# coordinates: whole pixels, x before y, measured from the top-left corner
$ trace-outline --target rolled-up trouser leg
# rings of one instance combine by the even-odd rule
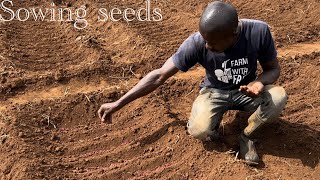
[[[249,117],[248,121],[248,125],[244,130],[244,134],[249,137],[254,135],[256,131],[260,128],[266,123],[272,122],[275,119],[280,116],[280,115],[286,104],[288,97],[283,87],[272,85],[267,85],[259,98],[261,98],[261,103],[258,107],[256,111]]]
[[[203,141],[207,140],[211,140],[216,134],[223,115],[226,110],[226,105],[228,102],[224,99],[227,99],[227,95],[222,94],[218,93],[212,92],[206,89],[202,89],[199,95],[194,102],[192,108],[191,115],[189,119],[187,127],[188,127],[188,133],[194,137]]]

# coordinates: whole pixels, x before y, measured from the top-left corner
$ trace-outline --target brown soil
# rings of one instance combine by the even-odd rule
[[[281,117],[276,122],[265,128],[265,133],[260,135],[257,148],[264,163],[256,167],[250,167],[235,158],[238,147],[237,137],[246,124],[247,114],[234,111],[225,114],[220,130],[225,135],[222,142],[204,144],[187,135],[185,128],[192,103],[198,92],[198,86],[204,75],[202,67],[196,67],[187,73],[181,73],[171,78],[155,92],[132,103],[115,114],[113,125],[101,124],[97,116],[97,110],[102,103],[111,102],[117,99],[138,82],[139,78],[153,69],[161,66],[166,59],[172,55],[183,40],[197,30],[197,23],[202,10],[209,1],[174,0],[170,1],[151,1],[153,5],[162,9],[164,20],[160,22],[96,22],[96,12],[88,12],[89,27],[84,30],[76,30],[70,22],[39,22],[29,21],[23,22],[13,21],[0,23],[0,157],[0,179],[189,179],[320,179],[320,112],[320,82],[318,78],[320,73],[319,12],[320,4],[318,0],[295,1],[244,1],[236,0],[231,2],[237,7],[242,18],[254,18],[267,21],[270,25],[279,49],[279,58],[283,73],[277,83],[285,87],[290,97],[286,108]],[[139,8],[145,4],[141,1],[92,1],[74,0],[67,3],[56,1],[56,5],[78,7],[85,5],[91,10],[111,6]],[[31,2],[15,1],[15,8],[34,6],[38,5],[49,6],[48,2]]]

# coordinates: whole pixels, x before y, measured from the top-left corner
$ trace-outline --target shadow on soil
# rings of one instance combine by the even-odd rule
[[[319,161],[320,147],[320,131],[313,129],[306,125],[297,123],[293,123],[287,122],[285,119],[279,118],[276,121],[268,125],[261,129],[261,133],[257,137],[257,141],[256,145],[260,158],[262,159],[264,155],[270,155],[279,157],[296,159],[300,159],[303,165],[310,167],[314,169],[318,165]],[[244,112],[238,112],[235,119],[225,126],[223,131],[220,127],[220,129],[224,135],[221,140],[221,142],[214,143],[210,142],[204,142],[203,144],[204,148],[208,151],[214,151],[225,152],[226,149],[235,149],[237,152],[239,148],[238,137],[242,129],[244,129],[247,125],[246,119],[251,115]],[[262,168],[265,166],[262,161],[257,168]],[[226,146],[227,148],[223,147]]]

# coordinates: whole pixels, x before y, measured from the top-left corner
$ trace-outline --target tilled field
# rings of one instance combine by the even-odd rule
[[[162,9],[163,21],[157,22],[97,22],[96,12],[88,11],[87,19],[90,25],[85,30],[76,30],[71,22],[61,22],[13,21],[0,23],[0,175],[1,179],[242,179],[320,179],[320,91],[320,43],[319,0],[297,1],[288,0],[264,1],[231,1],[238,9],[241,18],[253,18],[263,20],[269,23],[277,45],[283,74],[277,83],[285,87],[289,95],[289,100],[282,117],[265,129],[265,133],[259,139],[257,148],[263,163],[257,167],[249,167],[235,157],[238,147],[238,135],[246,125],[247,114],[234,111],[226,113],[220,129],[225,138],[222,142],[204,144],[187,135],[185,128],[192,104],[198,92],[198,86],[204,75],[202,67],[196,67],[187,73],[181,73],[171,78],[155,92],[132,103],[115,114],[113,125],[101,124],[97,116],[97,111],[101,104],[114,101],[124,94],[148,72],[161,66],[177,49],[184,39],[197,30],[198,21],[202,11],[209,1],[171,0],[167,1],[151,1],[153,5]],[[144,6],[144,1],[93,1],[73,0],[67,3],[56,1],[56,7],[79,7],[83,5],[92,10],[110,6],[139,8]],[[50,2],[16,1],[13,8],[36,6],[50,7]]]

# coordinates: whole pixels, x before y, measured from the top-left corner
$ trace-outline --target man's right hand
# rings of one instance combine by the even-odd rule
[[[146,76],[139,81],[137,85],[136,85],[117,101],[112,103],[108,103],[101,105],[101,106],[98,112],[99,118],[100,118],[102,122],[111,123],[112,123],[112,114],[117,111],[123,107],[127,104],[137,99],[150,93],[165,82],[168,78],[172,76],[179,71],[179,69],[175,67],[172,58],[169,58],[166,62],[161,68],[154,70],[146,75]]]
[[[100,118],[102,122],[110,124],[112,123],[112,114],[118,110],[120,109],[119,104],[116,102],[111,102],[113,103],[108,103],[102,104],[99,110],[98,111],[99,118]]]

